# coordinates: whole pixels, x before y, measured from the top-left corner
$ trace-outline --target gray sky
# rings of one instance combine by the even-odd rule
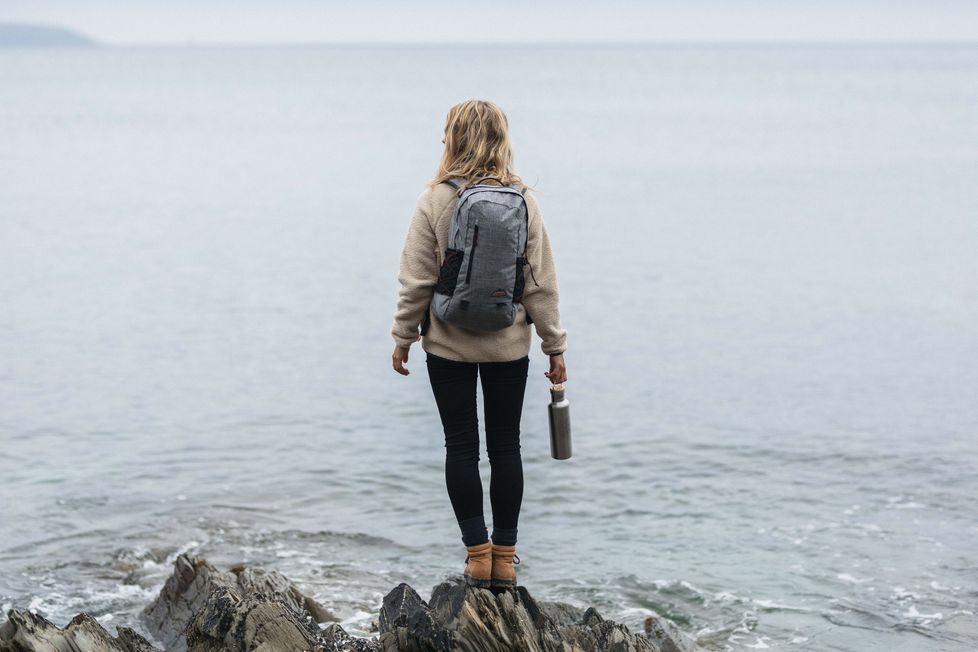
[[[496,0],[490,15],[485,4],[441,0],[340,2],[321,0],[0,0],[0,22],[37,22],[71,27],[109,44],[217,43],[388,42],[451,42],[476,40],[497,42],[630,41],[978,41],[978,0],[677,0],[533,1]]]

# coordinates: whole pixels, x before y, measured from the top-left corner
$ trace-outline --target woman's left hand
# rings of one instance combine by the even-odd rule
[[[549,379],[553,385],[561,384],[567,381],[567,376],[563,354],[559,354],[550,356],[550,371],[543,374],[549,378]]]

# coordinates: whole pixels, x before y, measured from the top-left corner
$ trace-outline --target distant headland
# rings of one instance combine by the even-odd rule
[[[0,48],[41,47],[93,47],[97,45],[95,41],[82,34],[69,29],[55,26],[26,24],[0,23]]]

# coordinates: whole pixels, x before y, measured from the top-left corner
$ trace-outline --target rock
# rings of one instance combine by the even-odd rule
[[[232,589],[222,588],[213,592],[202,607],[194,616],[187,629],[186,646],[188,652],[261,652],[310,650],[319,642],[320,630],[308,613],[298,611],[282,599],[260,592],[254,592],[242,597]]]
[[[288,605],[297,611],[306,613],[317,623],[337,620],[335,616],[312,598],[301,593],[293,583],[277,571],[260,568],[245,568],[237,574],[238,585],[245,593],[260,592],[272,599],[280,601]]]
[[[643,636],[631,633],[626,626],[603,619],[593,607],[583,611],[557,603],[537,603],[524,587],[497,591],[468,587],[459,577],[435,586],[430,603],[425,603],[411,587],[402,583],[385,597],[379,618],[382,647],[390,641],[397,642],[393,649],[415,652],[434,650],[473,652],[506,652],[512,650],[531,652],[600,652],[659,652],[662,648]]]
[[[0,627],[0,652],[26,652],[30,651],[49,652],[160,652],[144,638],[128,627],[117,627],[118,637],[111,636],[96,619],[85,613],[78,614],[62,630],[42,616],[28,611],[12,609],[7,612],[7,619]]]
[[[209,595],[219,588],[229,588],[236,585],[236,576],[231,573],[220,572],[204,560],[193,558],[181,553],[174,562],[174,571],[166,581],[158,597],[144,609],[142,614],[144,623],[149,631],[164,644],[165,649],[175,652],[182,652],[186,650],[184,632],[195,613],[203,607]]]
[[[313,648],[313,652],[378,652],[383,649],[377,639],[371,638],[362,638],[349,635],[340,625],[334,623],[324,629],[319,642],[317,646]],[[396,647],[390,649],[397,650]]]
[[[286,578],[276,571],[259,568],[246,568],[240,565],[233,566],[229,571],[219,571],[205,560],[182,554],[174,561],[174,572],[167,580],[159,595],[143,612],[143,620],[148,630],[161,641],[169,652],[183,652],[187,650],[186,633],[195,615],[203,609],[215,592],[225,591],[240,600],[251,595],[261,595],[261,600],[282,604],[299,613],[303,619],[315,623],[335,620],[327,610],[310,597],[304,595]]]
[[[272,652],[276,651],[289,652],[303,651],[318,652],[379,652],[381,648],[378,639],[351,636],[336,622],[321,631],[308,615],[265,593],[256,592],[238,601],[232,591],[220,590],[213,593],[191,622],[187,634],[187,652]]]
[[[703,649],[689,636],[680,630],[676,625],[664,618],[651,616],[645,618],[644,625],[645,633],[661,652],[698,652]]]
[[[401,583],[385,596],[379,616],[379,630],[382,636],[390,633],[397,642],[396,649],[406,652],[427,649],[438,650],[447,649],[451,640],[448,633],[433,615],[430,609],[413,588],[405,583]]]
[[[657,652],[701,652],[702,648],[691,638],[670,621],[664,618],[656,616],[648,616],[644,622],[644,632]],[[542,611],[547,615],[562,629],[568,626],[573,626],[577,623],[592,620],[587,614],[588,610],[557,602],[548,602],[540,601],[538,603]]]

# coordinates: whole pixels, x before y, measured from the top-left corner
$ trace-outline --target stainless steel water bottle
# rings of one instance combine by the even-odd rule
[[[552,400],[548,407],[550,431],[551,457],[561,460],[570,458],[572,453],[571,444],[571,430],[569,410],[569,403],[565,396],[563,384],[558,384],[551,387]]]

